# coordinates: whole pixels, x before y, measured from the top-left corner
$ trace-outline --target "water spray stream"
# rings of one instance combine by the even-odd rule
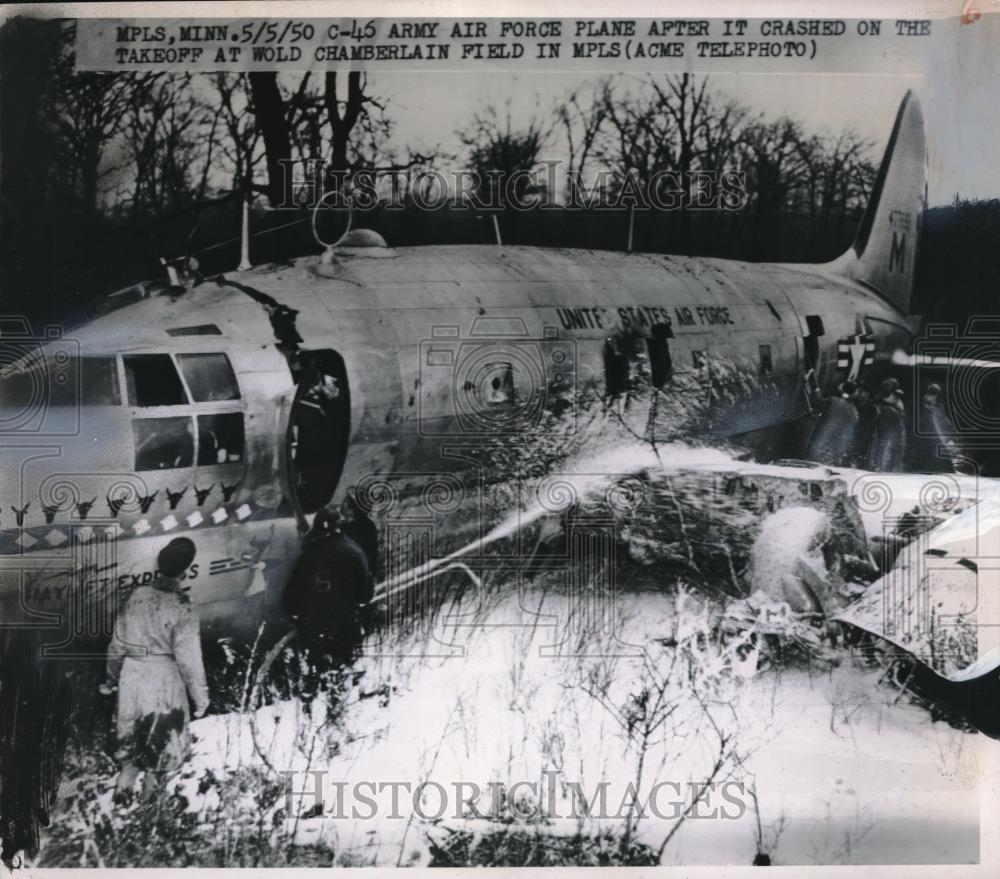
[[[619,447],[579,460],[573,469],[585,472],[559,476],[574,489],[562,503],[546,505],[538,501],[526,510],[514,510],[500,523],[484,535],[442,558],[434,559],[386,579],[375,587],[372,603],[397,595],[434,576],[455,569],[464,570],[477,585],[481,585],[479,578],[465,565],[455,561],[511,536],[542,518],[565,510],[577,499],[582,500],[625,476],[646,472],[664,473],[712,463],[732,463],[733,458],[716,450],[695,449],[683,446],[670,446],[669,465],[664,465],[657,450],[645,445],[636,444]]]

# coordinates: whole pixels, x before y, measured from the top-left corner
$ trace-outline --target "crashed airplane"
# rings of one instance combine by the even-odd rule
[[[853,504],[864,474],[845,465],[874,469],[890,494],[930,516],[924,482],[941,476],[906,476],[902,448],[880,448],[877,460],[851,461],[855,439],[836,406],[846,382],[874,385],[894,376],[913,394],[913,372],[898,367],[898,353],[910,351],[921,322],[910,310],[926,174],[923,122],[917,98],[908,93],[899,109],[867,212],[848,253],[825,265],[764,265],[704,258],[524,247],[465,246],[389,247],[378,234],[357,228],[317,255],[202,277],[191,265],[170,265],[168,280],[139,283],[103,302],[102,314],[70,332],[11,324],[0,327],[8,358],[0,374],[3,448],[0,480],[0,614],[7,628],[5,667],[11,670],[19,639],[47,633],[50,655],[80,655],[80,642],[101,637],[131,587],[153,579],[156,554],[173,536],[190,536],[199,552],[184,578],[208,638],[254,633],[265,620],[281,625],[281,600],[311,514],[348,496],[380,530],[382,596],[399,592],[457,552],[470,569],[490,565],[487,536],[541,484],[542,473],[564,471],[591,442],[619,443],[623,437],[741,444],[763,455],[798,457],[819,466],[779,466],[807,504],[838,473],[843,503]],[[958,491],[947,522],[923,534],[841,619],[891,641],[951,681],[993,672],[1000,662],[966,630],[974,625],[976,569],[970,544],[983,489],[948,474]],[[882,540],[890,510],[860,516],[867,539]],[[22,684],[5,685],[4,702],[26,695],[38,682],[27,671]],[[751,483],[756,464],[739,465]]]

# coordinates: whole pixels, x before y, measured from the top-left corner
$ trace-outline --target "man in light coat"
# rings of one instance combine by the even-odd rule
[[[196,552],[193,541],[184,537],[172,540],[158,555],[158,572],[151,584],[137,587],[120,611],[108,652],[106,679],[100,690],[107,695],[118,687],[116,756],[121,766],[116,789],[116,801],[128,803],[140,772],[144,773],[142,798],[148,803],[170,773],[176,772],[188,754],[189,698],[194,707],[194,718],[202,717],[208,709],[209,699],[202,654],[198,618],[179,585]]]

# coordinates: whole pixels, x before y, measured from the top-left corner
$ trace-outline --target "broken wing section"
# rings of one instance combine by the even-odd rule
[[[941,678],[956,683],[980,678],[1000,669],[1000,497],[994,495],[915,539],[901,552],[892,569],[869,588],[864,595],[836,618],[875,634],[916,658]]]

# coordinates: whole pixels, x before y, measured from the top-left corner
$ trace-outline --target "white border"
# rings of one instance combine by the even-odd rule
[[[862,18],[959,18],[964,0],[741,0],[616,0],[544,0],[544,5],[528,0],[244,0],[227,2],[195,2],[10,4],[0,7],[0,21],[20,15],[38,18],[181,18],[261,16],[364,17],[584,17],[773,18],[789,17]],[[796,866],[768,868],[786,875],[816,879],[859,876],[876,878],[917,879],[946,876],[992,879],[1000,875],[1000,742],[980,737],[980,865],[933,866]],[[696,867],[638,868],[531,868],[457,869],[435,868],[326,868],[321,872],[360,878],[402,875],[408,877],[509,876],[554,879],[561,877],[687,877],[697,879],[760,876],[759,867]],[[53,876],[58,878],[107,876],[188,877],[194,875],[236,877],[312,876],[322,871],[311,869],[145,869],[95,870],[53,869],[24,869],[12,874],[18,879]],[[984,14],[1000,12],[1000,0],[974,0],[973,6]],[[0,865],[0,878],[10,874]]]

